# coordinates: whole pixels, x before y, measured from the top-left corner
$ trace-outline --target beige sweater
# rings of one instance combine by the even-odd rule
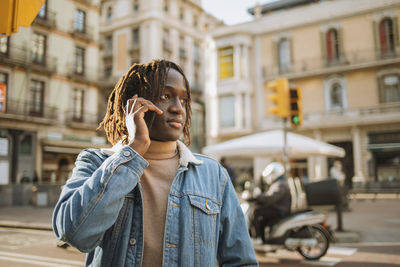
[[[140,180],[143,190],[144,220],[144,246],[142,266],[162,266],[164,233],[168,196],[169,190],[179,165],[179,156],[176,142],[163,142],[151,141],[150,147],[143,157],[149,162],[149,166],[145,170]]]

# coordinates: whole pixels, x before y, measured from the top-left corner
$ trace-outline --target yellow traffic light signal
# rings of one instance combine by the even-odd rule
[[[301,89],[299,88],[290,88],[289,92],[290,100],[290,120],[291,126],[295,127],[303,125],[302,124],[303,119],[302,112],[302,104],[301,102],[302,98]]]
[[[29,27],[37,15],[40,9],[45,2],[45,0],[0,0],[1,5],[0,12],[0,34],[5,35],[9,35],[18,31],[18,26]]]
[[[276,115],[283,118],[287,118],[289,115],[289,84],[287,79],[285,78],[280,78],[268,83],[266,87],[275,92],[267,98],[276,106],[274,106],[269,109],[269,113]]]

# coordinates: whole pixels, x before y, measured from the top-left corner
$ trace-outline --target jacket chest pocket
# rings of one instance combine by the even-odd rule
[[[195,240],[209,246],[214,246],[216,238],[216,226],[217,216],[220,212],[220,205],[207,198],[193,195],[189,195],[189,199],[191,206],[192,216],[193,220],[192,225],[192,233]]]

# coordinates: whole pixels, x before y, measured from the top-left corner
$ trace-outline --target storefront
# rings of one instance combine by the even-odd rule
[[[368,148],[371,152],[373,156],[369,165],[370,167],[370,172],[375,174],[375,182],[393,182],[400,183],[400,131],[395,132],[389,132],[369,133],[369,143]]]

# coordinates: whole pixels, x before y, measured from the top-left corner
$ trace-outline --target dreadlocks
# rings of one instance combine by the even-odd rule
[[[186,111],[186,119],[183,130],[185,144],[190,145],[190,137],[189,130],[191,123],[191,100],[189,83],[181,68],[176,64],[170,61],[157,59],[145,64],[133,64],[130,68],[120,79],[115,86],[108,99],[107,111],[103,119],[98,128],[103,126],[110,144],[114,145],[125,136],[124,140],[122,140],[123,144],[127,144],[128,140],[128,133],[125,122],[125,105],[128,99],[132,98],[136,94],[141,97],[154,102],[160,98],[164,91],[167,75],[170,67],[181,73],[184,79],[187,91],[187,97],[188,101],[185,107]]]

